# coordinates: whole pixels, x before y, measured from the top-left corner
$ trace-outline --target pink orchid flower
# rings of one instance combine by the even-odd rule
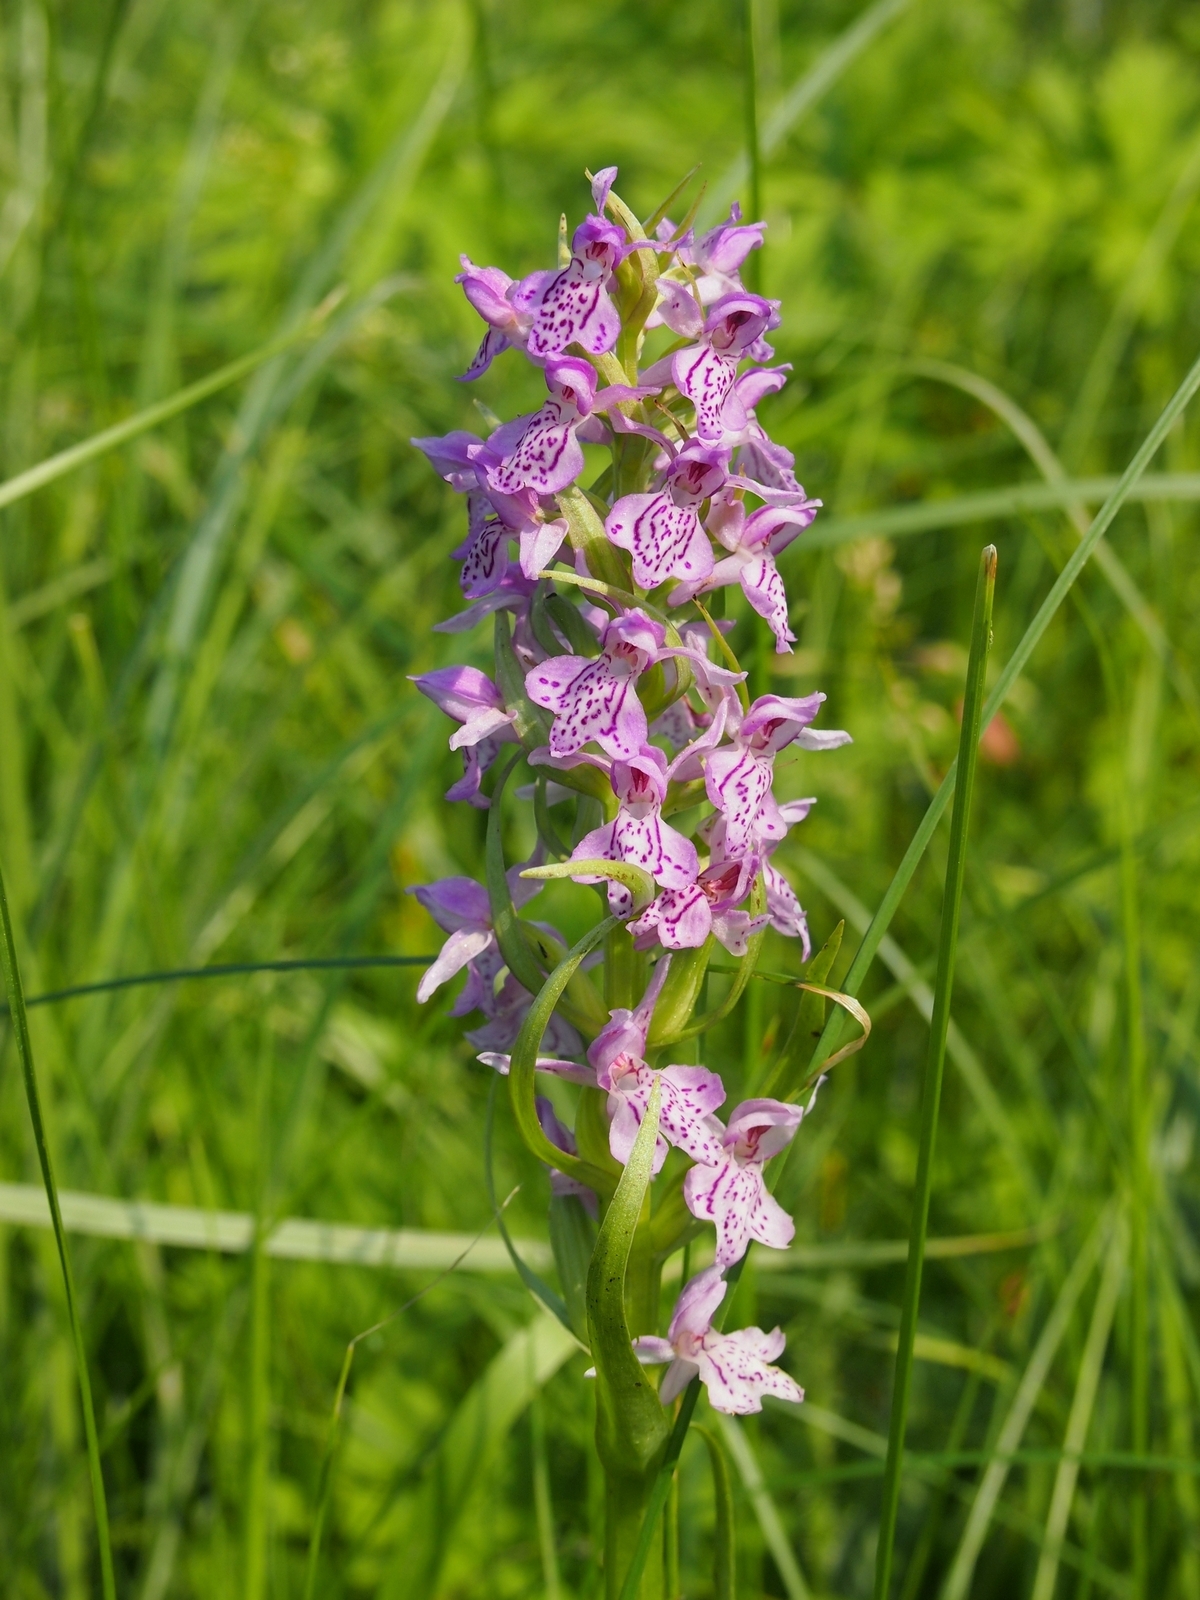
[[[652,1170],[657,1175],[665,1161],[669,1145],[674,1145],[698,1161],[711,1159],[711,1152],[720,1150],[720,1125],[711,1126],[713,1112],[724,1102],[725,1089],[719,1076],[702,1067],[671,1064],[657,1071],[643,1059],[654,1007],[666,978],[670,960],[661,959],[642,1000],[636,1009],[618,1008],[610,1012],[610,1020],[588,1049],[588,1060],[595,1070],[597,1086],[608,1092],[608,1113],[610,1117],[610,1152],[623,1166],[628,1160],[656,1079],[660,1088],[659,1132]]]
[[[638,585],[648,590],[672,577],[698,586],[712,574],[714,562],[710,541],[699,519],[699,506],[725,486],[729,453],[693,440],[668,463],[661,488],[657,492],[626,495],[616,502],[604,526],[610,542],[633,555],[633,576]]]
[[[666,1338],[643,1336],[633,1341],[634,1350],[642,1364],[670,1363],[658,1390],[663,1406],[670,1405],[697,1375],[706,1388],[712,1408],[725,1414],[744,1415],[761,1411],[763,1394],[800,1404],[805,1393],[788,1374],[772,1364],[785,1349],[786,1337],[778,1327],[767,1334],[755,1326],[725,1335],[712,1328],[712,1320],[728,1289],[719,1267],[709,1268],[692,1279],[682,1290]]]
[[[526,676],[526,691],[533,702],[555,713],[548,746],[551,756],[570,756],[592,740],[614,759],[627,761],[639,753],[649,737],[646,716],[636,691],[637,679],[661,656],[666,631],[637,608],[609,622],[601,638],[601,653],[598,657],[554,656],[531,669]]]
[[[642,868],[659,884],[681,889],[695,880],[699,867],[695,845],[661,819],[660,810],[667,793],[668,769],[666,758],[658,748],[648,745],[628,760],[612,764],[611,783],[620,805],[614,820],[586,834],[571,854],[573,860],[600,859],[627,862]],[[632,891],[624,884],[609,879],[607,894],[610,912],[627,917],[633,909]],[[590,883],[602,881],[592,875],[580,875],[575,881]]]
[[[816,1098],[816,1089],[806,1108],[769,1099],[749,1100],[736,1107],[726,1128],[721,1129],[722,1157],[717,1163],[702,1163],[689,1170],[684,1181],[684,1198],[692,1214],[702,1221],[713,1221],[717,1231],[716,1264],[725,1269],[743,1256],[751,1239],[776,1249],[788,1248],[794,1236],[794,1222],[766,1189],[763,1164],[788,1145]]]
[[[818,692],[806,697],[792,698],[769,695],[758,698],[745,712],[735,733],[733,745],[712,751],[705,763],[706,793],[725,818],[724,851],[737,858],[749,848],[753,832],[776,840],[784,836],[788,828],[771,793],[775,755],[792,742],[807,750],[828,750],[852,742],[849,734],[841,730],[814,730],[809,727],[826,696]]]
[[[480,809],[487,809],[490,803],[480,792],[481,779],[498,755],[502,744],[516,742],[512,713],[506,709],[499,691],[491,678],[478,669],[464,665],[447,667],[409,678],[421,692],[462,725],[449,739],[450,749],[463,751],[464,776],[446,792],[446,798],[452,800],[465,799]]]

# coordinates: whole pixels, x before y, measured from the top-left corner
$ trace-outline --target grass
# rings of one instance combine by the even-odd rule
[[[723,1435],[732,1464],[739,1595],[864,1597],[870,1592],[897,1327],[947,842],[929,805],[947,806],[979,547],[1000,548],[988,713],[971,839],[930,1218],[934,1236],[1013,1235],[1005,1250],[926,1253],[892,1593],[952,1600],[1196,1593],[1197,1222],[1196,730],[1198,416],[1181,408],[1134,482],[1127,470],[1200,354],[1197,24],[1182,0],[1089,4],[701,0],[689,7],[385,0],[61,7],[13,0],[0,23],[0,848],[22,977],[32,995],[180,968],[422,954],[437,933],[403,888],[449,871],[484,872],[484,820],[439,798],[456,772],[440,721],[405,679],[480,646],[429,632],[454,606],[455,511],[408,438],[477,422],[457,384],[476,330],[452,278],[460,250],[518,273],[552,260],[559,213],[582,210],[582,168],[614,162],[643,215],[699,160],[712,215],[748,176],[741,50],[753,43],[760,194],[771,225],[761,285],[784,303],[778,348],[794,375],[766,419],[827,509],[786,560],[798,651],[756,667],[781,694],[823,689],[854,747],[785,769],[784,792],[822,797],[784,856],[821,941],[848,919],[830,986],[859,993],[875,1027],[824,1088],[779,1193],[797,1212],[800,1265],[743,1275],[736,1316],[789,1331],[788,1363],[810,1398]],[[121,1597],[301,1595],[320,1504],[322,1595],[587,1597],[599,1515],[583,1357],[513,1274],[455,1272],[357,1349],[332,1454],[328,1427],[348,1343],[422,1290],[436,1273],[75,1234],[69,1241]],[[482,1155],[488,1085],[441,1003],[417,1008],[411,971],[323,966],[97,992],[29,1012],[50,1156],[64,1190],[185,1207],[472,1236],[492,1220]],[[0,1589],[79,1600],[102,1589],[75,1351],[54,1235],[16,1223],[0,1232]],[[704,1440],[688,1437],[678,1473],[679,1577],[687,1595],[711,1595],[718,1514]],[[514,1239],[545,1239],[544,1177],[521,1153],[501,1097],[494,1128],[495,1185]],[[736,1085],[765,1037],[786,1038],[797,996],[762,980],[751,1018],[710,1026],[703,1045]],[[15,1039],[0,1078],[0,1179],[39,1180]],[[502,359],[478,391],[501,414],[529,405],[536,378]],[[550,883],[538,905],[574,944],[573,901]],[[856,907],[888,924],[867,963]],[[790,971],[784,945],[763,949],[763,972]]]

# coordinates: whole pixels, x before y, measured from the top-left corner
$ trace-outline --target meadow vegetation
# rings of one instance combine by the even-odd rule
[[[584,166],[620,165],[622,194],[646,216],[696,162],[710,219],[746,188],[740,8],[731,1],[531,0],[2,1],[0,10],[0,475],[6,479],[282,335],[294,340],[235,384],[0,511],[0,853],[29,994],[154,969],[436,949],[441,936],[406,887],[482,867],[484,815],[440,799],[460,770],[443,720],[406,677],[466,657],[487,668],[484,637],[430,633],[454,609],[461,507],[408,440],[482,423],[460,374],[479,333],[453,278],[460,250],[517,275],[554,262],[559,213],[584,209]],[[760,286],[786,308],[778,351],[795,371],[763,417],[826,510],[783,558],[798,646],[756,669],[778,694],[828,693],[827,721],[856,740],[818,773],[797,755],[784,787],[821,802],[780,851],[820,943],[844,920],[836,983],[955,752],[979,549],[998,545],[993,681],[1102,500],[1200,353],[1200,15],[1178,0],[910,0],[790,123],[788,95],[861,13],[857,0],[754,0],[767,242]],[[1196,1185],[1200,689],[1200,415],[1180,419],[985,733],[977,783],[893,1588],[905,1600],[1191,1597],[1200,1593],[1200,1191]],[[475,1234],[493,1215],[481,1155],[490,1084],[441,999],[416,1006],[417,968],[250,973],[100,993],[30,1013],[59,1182],[69,1191],[253,1214],[260,1244],[239,1255],[72,1236],[122,1596],[300,1596],[345,1346],[430,1282],[432,1273],[270,1257],[260,1243],[281,1216]],[[808,1402],[724,1430],[737,1482],[741,1595],[869,1595],[947,841],[938,831],[860,995],[875,1024],[867,1049],[834,1069],[787,1177],[798,1245],[782,1266],[754,1256],[737,1289],[740,1320],[782,1326]],[[380,1598],[592,1596],[598,1499],[583,1360],[512,1273],[466,1267],[358,1347],[331,1469],[317,1594]],[[51,1233],[0,1221],[0,1589],[15,1599],[100,1593],[72,1343]],[[683,1593],[711,1594],[712,1480],[699,1439],[683,1455],[679,1495]],[[745,1023],[708,1041],[733,1088],[793,1018],[795,990],[758,981]],[[495,1181],[514,1235],[544,1239],[545,1175],[523,1152],[498,1102]],[[19,1067],[9,1039],[0,1076],[0,1179],[39,1182]],[[538,374],[501,359],[476,391],[501,416],[532,409]],[[538,910],[575,937],[578,897],[550,885]],[[770,934],[762,966],[795,978],[795,950]],[[532,820],[514,823],[509,861],[531,848]]]

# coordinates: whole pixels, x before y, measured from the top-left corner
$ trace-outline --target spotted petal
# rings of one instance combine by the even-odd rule
[[[539,362],[562,353],[574,342],[595,356],[613,349],[620,332],[620,318],[605,288],[603,275],[599,275],[582,260],[576,257],[550,281],[544,291],[528,336],[527,349],[530,356]]]
[[[805,1392],[790,1376],[771,1364],[771,1358],[781,1353],[785,1342],[781,1329],[765,1335],[759,1328],[747,1328],[727,1335],[710,1331],[696,1355],[700,1378],[707,1388],[709,1400],[714,1409],[725,1414],[743,1415],[761,1412],[761,1398],[765,1393],[795,1403],[803,1402]]]
[[[667,493],[626,495],[617,502],[606,521],[606,531],[611,543],[632,553],[634,580],[643,588],[652,588],[670,578],[693,583],[703,582],[713,570],[712,550],[694,507],[676,505]]]

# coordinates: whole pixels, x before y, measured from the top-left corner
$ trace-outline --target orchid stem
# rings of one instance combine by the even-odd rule
[[[977,762],[997,561],[996,547],[988,545],[982,553],[977,585],[958,760],[959,777],[954,796],[928,1057],[922,1096],[921,1131],[893,1392],[874,1585],[874,1600],[886,1600],[891,1578],[914,1347],[932,1183],[932,1169],[945,1058],[967,848],[969,816]]]

